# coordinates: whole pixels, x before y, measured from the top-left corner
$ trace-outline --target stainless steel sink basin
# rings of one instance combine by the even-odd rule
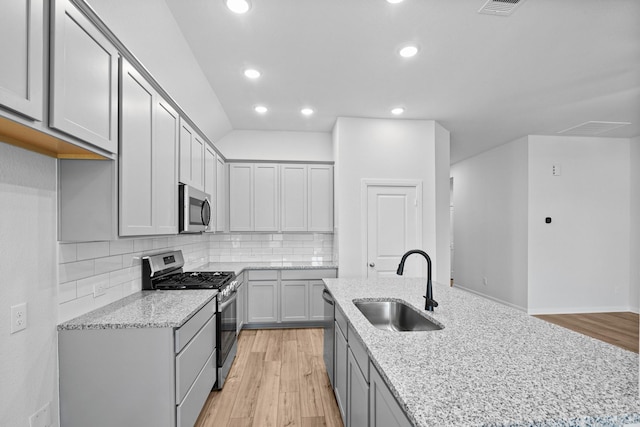
[[[416,309],[404,302],[395,300],[376,301],[362,300],[353,300],[354,304],[363,314],[371,324],[380,329],[394,331],[430,331],[443,329],[443,327],[435,323],[424,316]]]

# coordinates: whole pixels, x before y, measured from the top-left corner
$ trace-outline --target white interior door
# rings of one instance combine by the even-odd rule
[[[376,277],[395,276],[398,265],[403,254],[410,249],[422,248],[421,182],[391,185],[365,183],[366,199],[366,267],[367,277]],[[404,269],[404,276],[423,276],[420,264],[410,257]]]

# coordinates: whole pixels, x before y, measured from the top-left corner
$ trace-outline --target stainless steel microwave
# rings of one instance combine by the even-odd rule
[[[211,224],[212,208],[210,200],[211,196],[188,185],[180,183],[179,186],[179,233],[199,233],[209,230]]]

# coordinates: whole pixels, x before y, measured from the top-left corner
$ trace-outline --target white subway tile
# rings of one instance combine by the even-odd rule
[[[276,254],[293,254],[294,249],[292,248],[273,248],[273,253]]]
[[[221,242],[222,241],[229,241],[231,240],[231,236],[228,234],[215,234],[210,236],[211,241]]]
[[[163,237],[161,238],[157,238],[153,239],[153,248],[156,249],[165,249],[169,247],[168,239],[167,237]]]
[[[77,259],[79,260],[96,259],[94,258],[104,257],[109,255],[109,242],[99,242],[77,243]]]
[[[303,254],[312,255],[313,253],[313,248],[294,248],[294,255],[296,254],[300,255]]]
[[[59,264],[77,261],[77,244],[73,243],[69,244],[58,244],[59,250]]]
[[[304,242],[302,241],[285,241],[287,240],[283,241],[283,247],[297,248],[301,248],[304,247]]]
[[[268,241],[272,240],[272,235],[270,234],[256,234],[252,235],[252,240],[255,241]]]
[[[99,258],[95,259],[95,273],[98,274],[118,270],[123,268],[123,255],[116,255],[114,256]]]
[[[95,298],[94,299],[94,309],[102,307],[123,298],[123,290],[121,284],[110,288],[107,288],[106,293]]]
[[[59,323],[64,322],[79,316],[93,310],[93,296],[87,296],[79,298],[60,304],[58,307],[58,319]]]
[[[132,253],[134,245],[134,240],[130,239],[120,240],[110,241],[109,244],[110,245],[109,250],[110,255],[118,255],[128,253]]]
[[[262,246],[262,242],[258,241],[241,241],[243,242],[239,242],[241,248],[261,248]]]
[[[275,234],[273,235],[272,236],[272,240],[277,241],[282,241],[283,239],[283,234]]]
[[[273,253],[271,248],[254,248],[252,249],[251,250],[251,254],[254,255],[272,254]]]
[[[153,239],[137,239],[135,240],[134,241],[134,252],[142,252],[149,251],[153,249]]]
[[[79,261],[62,264],[59,265],[59,283],[63,283],[88,277],[94,275],[94,260],[92,259],[90,260]]]
[[[266,242],[262,242],[262,247],[276,248],[280,248],[283,246],[282,241],[268,241]]]
[[[95,285],[101,285],[106,288],[110,287],[109,286],[109,276],[108,272],[103,274],[93,276],[83,279],[77,281],[77,293],[78,297],[82,297],[88,295],[93,294]]]
[[[109,273],[109,280],[110,286],[116,286],[123,283],[133,280],[137,278],[141,278],[142,273],[141,268],[135,267],[129,267],[120,270],[114,271]]]
[[[71,282],[63,283],[59,285],[58,294],[58,299],[60,304],[77,298],[76,287],[76,280]]]

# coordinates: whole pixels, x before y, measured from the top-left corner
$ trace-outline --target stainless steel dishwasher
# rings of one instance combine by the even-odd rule
[[[322,293],[322,297],[324,301],[324,323],[323,330],[324,334],[323,343],[323,358],[327,373],[329,377],[332,388],[334,387],[334,348],[335,332],[334,328],[335,306],[334,300],[329,291],[325,288]]]

